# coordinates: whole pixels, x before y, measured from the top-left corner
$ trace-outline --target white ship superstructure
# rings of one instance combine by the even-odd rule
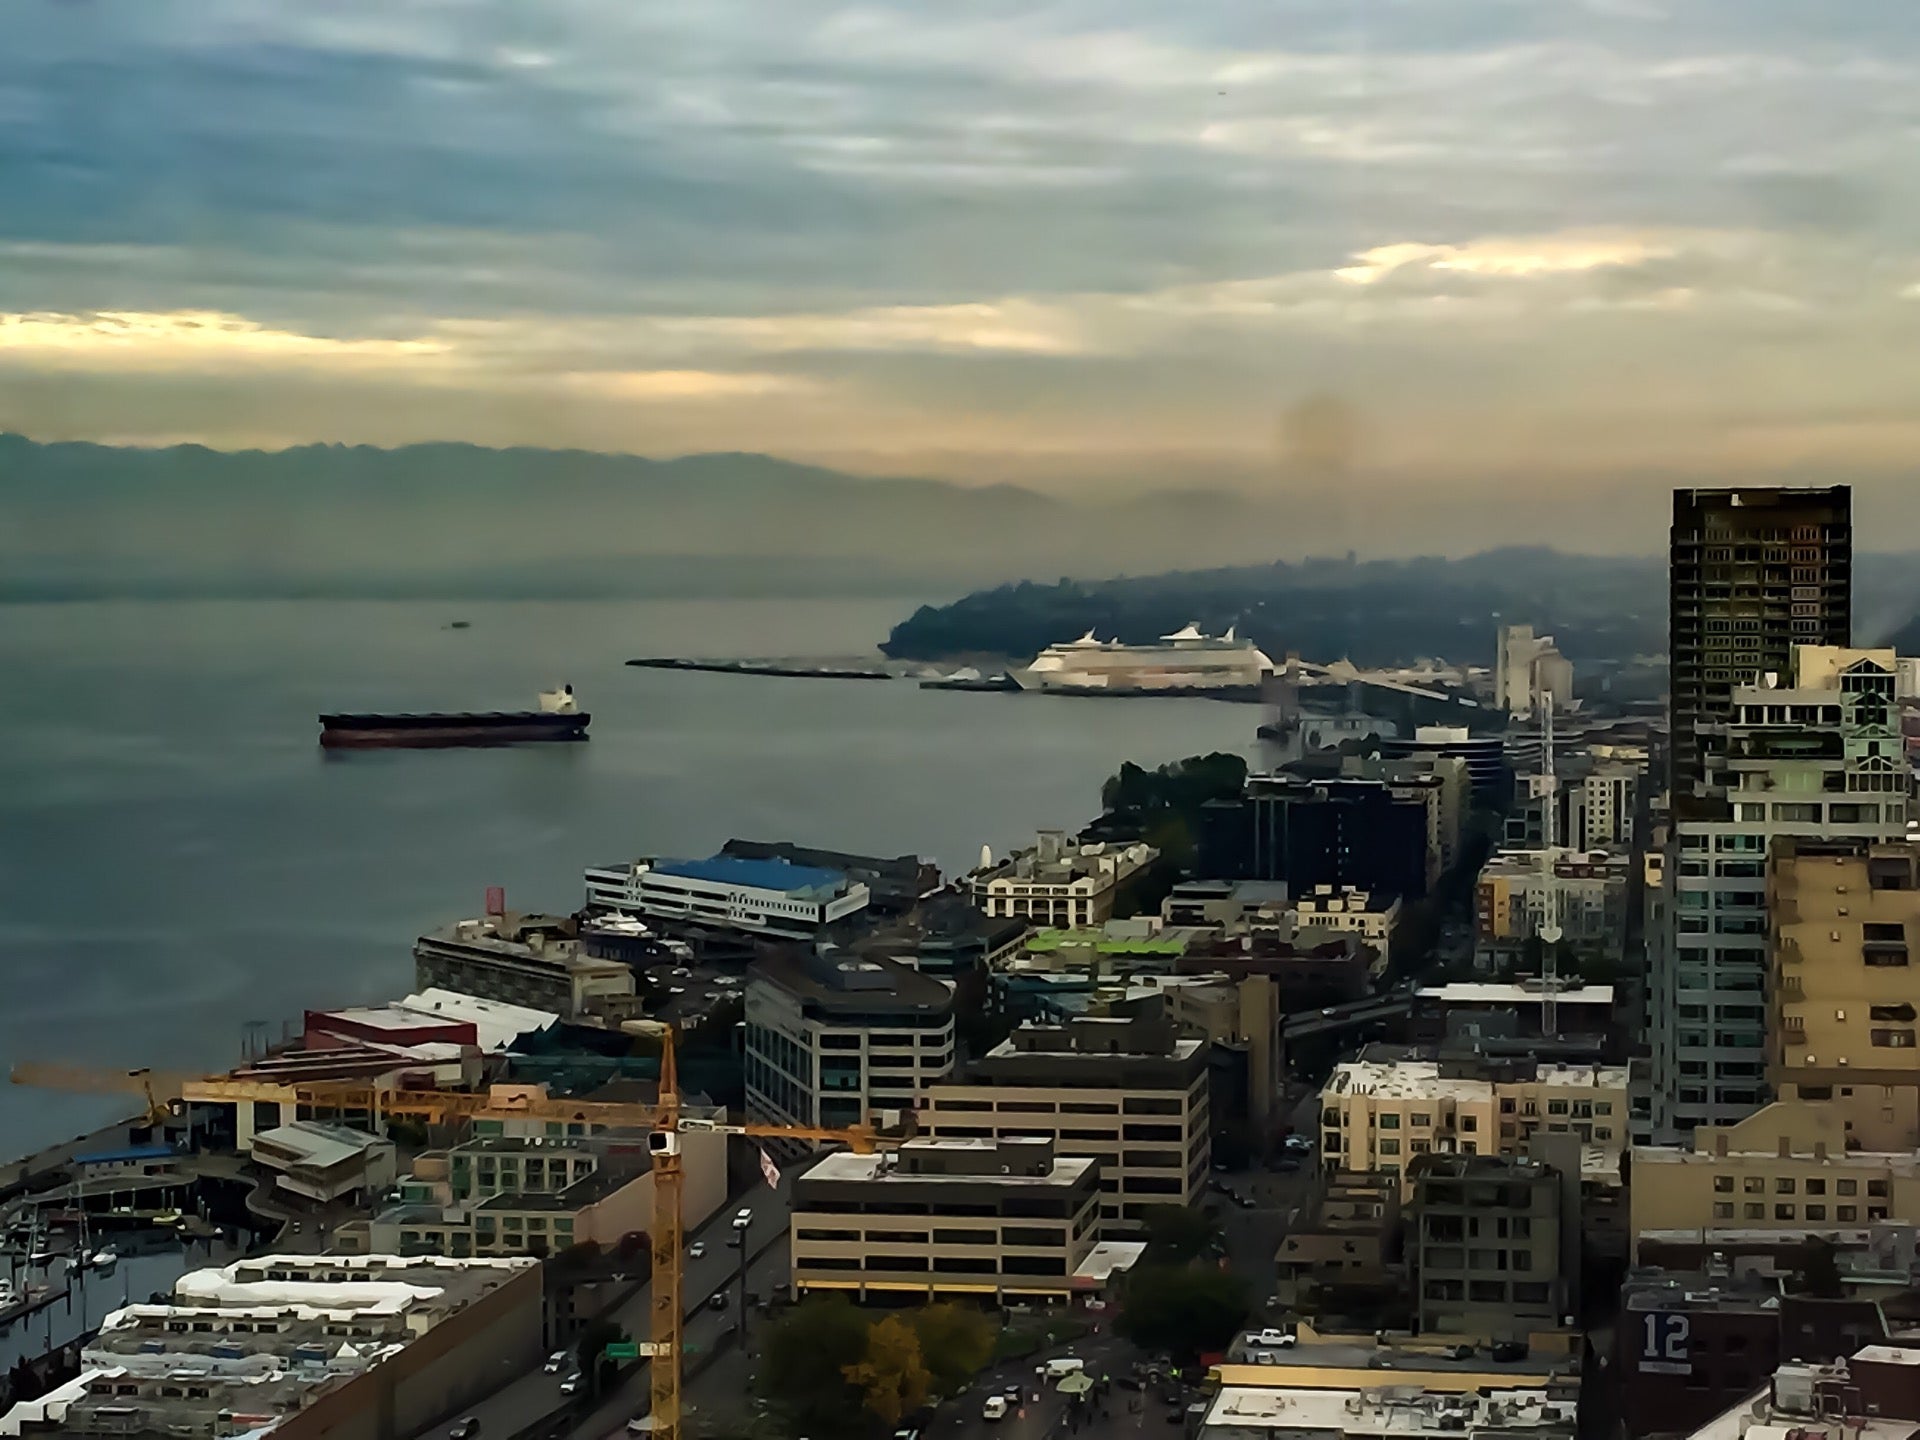
[[[1255,687],[1277,667],[1253,642],[1237,638],[1232,628],[1219,637],[1203,634],[1194,622],[1164,637],[1155,645],[1134,645],[1098,640],[1091,630],[1078,640],[1049,647],[1024,669],[1012,673],[1017,683],[1026,690],[1196,690]]]

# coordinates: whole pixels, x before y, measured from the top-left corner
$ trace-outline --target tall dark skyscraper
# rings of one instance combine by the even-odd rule
[[[1850,486],[1815,488],[1680,489],[1675,491],[1670,546],[1669,641],[1673,787],[1676,798],[1692,790],[1703,774],[1702,728],[1726,718],[1733,688],[1757,683],[1766,672],[1790,673],[1791,647],[1797,643],[1848,645],[1851,632],[1852,531]]]

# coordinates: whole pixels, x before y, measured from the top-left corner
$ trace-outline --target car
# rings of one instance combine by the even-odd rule
[[[1271,1365],[1277,1363],[1277,1357],[1274,1351],[1268,1350],[1255,1350],[1248,1353],[1250,1362],[1256,1365]]]
[[[1269,1327],[1261,1330],[1251,1337],[1254,1344],[1265,1347],[1282,1348],[1292,1348],[1296,1343],[1296,1336],[1276,1328]]]
[[[1510,1341],[1495,1342],[1489,1349],[1490,1357],[1497,1362],[1513,1362],[1525,1359],[1530,1351],[1525,1343]]]
[[[687,1254],[690,1259],[701,1259],[706,1253],[706,1247],[703,1241],[694,1241],[688,1248]]]
[[[1313,1149],[1314,1142],[1309,1137],[1299,1134],[1290,1134],[1283,1140],[1283,1147],[1287,1150],[1299,1153],[1307,1153]]]
[[[648,1435],[652,1433],[651,1416],[630,1418],[625,1427],[628,1434],[633,1435]]]
[[[983,1403],[982,1417],[986,1422],[997,1422],[1003,1420],[1009,1412],[1009,1401],[1005,1395],[989,1395]]]
[[[583,1376],[577,1372],[565,1377],[560,1383],[559,1390],[562,1395],[570,1396],[578,1393],[583,1384]]]
[[[566,1365],[570,1357],[568,1351],[562,1350],[551,1353],[543,1366],[544,1372],[550,1374],[559,1373]]]
[[[448,1433],[449,1440],[471,1440],[480,1433],[480,1420],[474,1416],[468,1416],[451,1427]]]
[[[1003,1385],[1000,1393],[1009,1403],[1017,1405],[1024,1393],[1022,1385],[1016,1383]]]
[[[1073,1356],[1064,1356],[1051,1359],[1036,1368],[1036,1374],[1050,1380],[1063,1378],[1067,1375],[1085,1371],[1085,1363],[1083,1359]]]
[[[1333,1017],[1336,1013],[1336,1007],[1325,1007],[1319,1012],[1323,1018]]]
[[[733,1223],[736,1227],[745,1227],[751,1223],[754,1214],[750,1207],[742,1207],[736,1213]]]
[[[722,1290],[714,1293],[707,1302],[709,1308],[718,1311],[723,1311],[728,1308],[729,1300],[726,1292]]]

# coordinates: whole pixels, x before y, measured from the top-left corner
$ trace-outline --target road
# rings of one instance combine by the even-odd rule
[[[738,1253],[728,1246],[734,1212],[742,1203],[754,1209],[754,1219],[749,1231],[749,1247],[758,1247],[776,1235],[784,1237],[788,1225],[790,1181],[784,1181],[779,1192],[760,1186],[727,1202],[689,1240],[703,1243],[704,1255],[683,1260],[682,1299],[691,1320],[685,1332],[689,1342],[711,1344],[721,1328],[722,1316],[705,1308],[711,1296],[723,1286],[735,1284]],[[547,1374],[538,1369],[513,1379],[502,1376],[502,1388],[463,1413],[479,1418],[485,1436],[511,1436],[554,1414],[565,1403],[558,1390],[564,1374]],[[590,1436],[623,1432],[626,1418],[645,1411],[646,1368],[639,1369],[635,1380],[602,1403],[575,1433]],[[631,1300],[616,1308],[610,1318],[637,1341],[647,1340],[650,1329],[650,1286],[642,1286]],[[749,1287],[764,1295],[767,1285],[786,1278],[787,1250],[783,1239],[749,1270]],[[421,1432],[423,1436],[444,1435],[445,1424]],[[772,1273],[776,1255],[780,1273]]]
[[[709,1241],[709,1254],[695,1264],[698,1283],[690,1273],[682,1291],[689,1311],[682,1335],[689,1367],[719,1347],[738,1322],[738,1251],[726,1245],[733,1211],[730,1207],[720,1219],[718,1235]],[[763,1189],[749,1200],[755,1215],[748,1233],[749,1251],[768,1247],[747,1264],[747,1292],[764,1298],[772,1285],[790,1278],[787,1196]],[[595,1440],[624,1434],[627,1420],[649,1412],[651,1375],[644,1365],[621,1387],[607,1396],[571,1434],[574,1440]],[[715,1364],[712,1371],[686,1382],[683,1404],[699,1409],[706,1396],[710,1406],[743,1397],[738,1355],[728,1354]],[[748,1316],[748,1351],[757,1353],[759,1332],[772,1321],[754,1312]],[[648,1321],[645,1303],[637,1301],[638,1313],[633,1320],[620,1320],[636,1338],[644,1338]],[[724,1286],[729,1302],[724,1312],[709,1307],[709,1298]]]

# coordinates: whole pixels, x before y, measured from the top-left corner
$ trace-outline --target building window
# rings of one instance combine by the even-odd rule
[[[1378,1149],[1380,1154],[1397,1156],[1400,1152],[1399,1140],[1392,1138],[1383,1138],[1379,1143]]]
[[[1870,1197],[1886,1197],[1889,1192],[1889,1186],[1887,1181],[1883,1179],[1876,1180],[1870,1179],[1867,1183],[1866,1193]]]
[[[1756,1176],[1744,1177],[1743,1186],[1745,1193],[1752,1194],[1764,1193],[1765,1187],[1764,1177]]]
[[[1777,1204],[1774,1208],[1774,1218],[1778,1221],[1793,1221],[1796,1217],[1796,1206],[1789,1204]]]
[[[1807,1195],[1824,1195],[1826,1191],[1826,1181],[1822,1178],[1815,1177],[1806,1179],[1804,1188]],[[1805,1095],[1803,1088],[1801,1098],[1813,1098]]]
[[[1835,1181],[1836,1193],[1845,1196],[1857,1195],[1858,1191],[1858,1181],[1851,1178],[1842,1178]]]
[[[1780,1176],[1775,1179],[1775,1192],[1779,1194],[1796,1194],[1796,1183],[1794,1177]]]
[[[1713,1187],[1716,1193],[1732,1193],[1734,1189],[1734,1181],[1732,1175],[1718,1175],[1714,1177]]]
[[[1765,1219],[1765,1205],[1760,1203],[1746,1203],[1744,1207],[1744,1218],[1754,1220]]]
[[[1810,1222],[1819,1222],[1826,1220],[1826,1206],[1819,1204],[1809,1204],[1805,1206],[1805,1219]]]
[[[1714,1219],[1732,1219],[1734,1214],[1734,1205],[1730,1202],[1717,1202],[1712,1205]]]
[[[1396,1113],[1388,1112],[1378,1115],[1378,1126],[1384,1130],[1396,1130],[1400,1128],[1400,1116]]]

